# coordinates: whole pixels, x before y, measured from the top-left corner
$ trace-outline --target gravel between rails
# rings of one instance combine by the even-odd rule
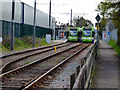
[[[15,75],[11,75],[11,77],[7,78],[2,82],[2,86],[4,87],[5,86],[14,86],[12,87],[17,86],[22,86],[26,83],[27,83],[32,79],[41,75],[50,69],[57,64],[63,60],[63,57],[66,57],[64,56],[68,57],[69,56],[79,49],[79,47],[82,47],[81,46],[77,47],[76,46],[76,51],[74,47],[74,49],[71,49],[71,51],[64,52],[64,55],[63,53],[59,55],[46,60],[46,61],[41,62],[43,63],[38,64],[33,67],[23,71],[20,73]]]
[[[48,51],[49,52],[50,50],[49,49],[51,49],[54,48],[54,46],[50,48],[40,49],[40,50],[32,51],[27,53],[21,54],[19,55],[10,56],[6,58],[0,59],[1,62],[2,62],[2,65],[1,66],[4,66],[5,64],[18,60],[18,59],[23,59],[23,57],[25,57],[37,53],[41,54],[41,53],[45,53],[45,51]],[[62,48],[62,46],[64,47],[65,46],[69,45],[70,43],[65,43],[65,44],[59,45],[57,47]],[[49,50],[49,51],[48,51]],[[54,51],[54,50],[53,50]],[[43,52],[44,51],[44,52]]]
[[[31,49],[29,49],[27,50],[30,52],[26,52],[22,51],[20,51],[25,53],[21,53],[16,55],[12,55],[4,58],[0,58],[0,60],[2,63],[2,65],[0,66],[2,66],[7,63],[15,60],[21,58],[32,54],[35,53],[45,50],[49,49],[50,48],[54,47],[55,46],[47,47],[46,45],[46,48],[41,48],[43,47],[39,48],[35,48],[33,49],[35,51],[31,51],[28,50],[33,50]],[[56,46],[66,45],[65,44],[67,43],[63,43],[59,44],[56,44]],[[25,51],[27,51],[26,49]]]
[[[45,52],[37,55],[31,56],[27,58],[21,60],[10,65],[6,67],[2,73],[6,72],[11,70],[22,66],[30,63],[34,61],[39,60],[39,59],[44,57],[53,53],[55,53],[55,51],[54,50],[50,50],[50,51]],[[72,44],[71,44],[67,43],[69,44],[59,45],[64,47],[58,48],[56,52],[63,50],[68,47],[74,45]],[[46,48],[46,50],[47,50],[47,49]],[[37,52],[38,52],[38,51],[37,50]]]
[[[49,81],[51,82],[51,83],[43,87],[46,88],[55,88],[55,89],[59,88],[63,89],[68,88],[70,88],[70,76],[74,73],[76,72],[76,67],[80,65],[81,62],[86,55],[89,50],[91,49],[92,45],[90,45],[87,49],[82,52],[77,56],[76,56],[68,61],[66,64],[61,67],[61,69],[56,72],[55,77],[53,74],[54,80]]]

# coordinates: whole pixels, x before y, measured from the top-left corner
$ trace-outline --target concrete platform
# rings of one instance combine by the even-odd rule
[[[100,44],[98,57],[95,64],[95,72],[94,79],[93,79],[91,88],[102,89],[100,88],[105,89],[109,89],[118,90],[120,89],[118,84],[119,80],[118,69],[119,71],[118,67],[119,69],[118,61],[118,57],[116,56],[116,52],[112,49],[113,48],[106,43],[107,42],[101,41],[100,40]]]
[[[50,42],[57,43],[66,42],[68,40],[66,39],[62,40],[53,40]]]

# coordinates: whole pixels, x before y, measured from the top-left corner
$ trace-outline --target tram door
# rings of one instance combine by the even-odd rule
[[[79,31],[78,34],[78,41],[81,41],[82,33],[82,31]]]

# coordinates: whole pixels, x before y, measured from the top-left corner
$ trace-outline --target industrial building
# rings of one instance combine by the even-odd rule
[[[27,36],[31,36],[33,35],[33,31],[34,27],[33,28],[34,18],[34,8],[24,3],[19,0],[15,0],[15,13],[14,18],[15,28],[14,35],[16,38],[19,37]],[[0,36],[10,36],[11,34],[11,28],[12,12],[12,0],[1,0],[0,3],[0,15],[1,13],[0,18]],[[48,32],[49,34],[49,15],[37,9],[36,12],[36,37],[45,37]],[[55,30],[55,18],[53,17],[51,17],[51,31],[50,31],[52,35],[52,31]]]

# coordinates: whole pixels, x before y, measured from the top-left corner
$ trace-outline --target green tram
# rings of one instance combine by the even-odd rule
[[[69,29],[69,31],[68,41],[72,41],[75,42],[73,41],[86,42],[90,42],[94,43],[94,38],[95,34],[94,29],[95,28],[91,27],[86,26],[88,27],[83,26],[82,28],[76,27],[69,27],[68,31]]]
[[[69,41],[78,41],[78,37],[79,27],[69,27],[68,31],[69,30],[68,42]]]
[[[86,26],[88,27],[83,26],[82,28],[82,32],[81,30],[82,34],[81,41],[84,42],[90,42],[94,43],[94,40],[95,32],[93,27],[90,27]]]

